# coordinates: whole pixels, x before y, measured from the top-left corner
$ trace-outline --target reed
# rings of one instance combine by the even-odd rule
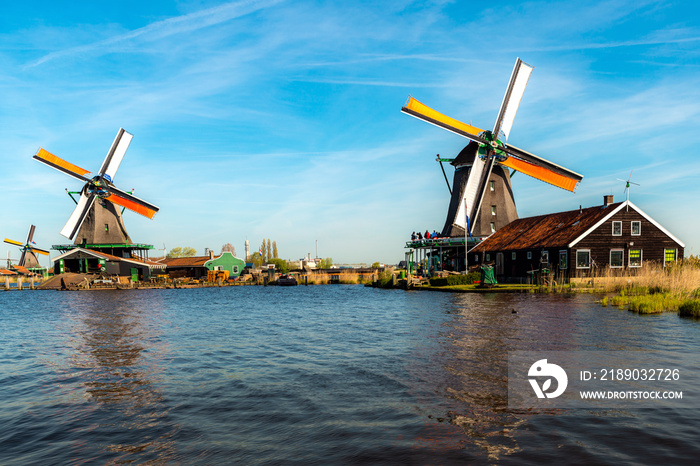
[[[596,290],[616,294],[609,301],[606,297],[600,302],[604,306],[608,304],[642,314],[655,314],[665,312],[679,312],[683,309],[683,315],[693,316],[700,315],[700,261],[696,258],[690,258],[667,267],[657,263],[646,263],[643,269],[637,270],[630,274],[621,274],[612,269],[599,271],[592,279]]]

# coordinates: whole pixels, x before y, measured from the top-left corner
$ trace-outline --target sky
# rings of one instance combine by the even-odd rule
[[[179,245],[218,251],[229,242],[242,258],[246,237],[255,252],[264,238],[275,240],[281,258],[330,257],[336,263],[397,263],[404,258],[405,242],[413,231],[442,230],[450,197],[435,154],[454,158],[468,140],[399,112],[409,95],[454,118],[489,130],[494,124],[516,57],[535,67],[507,142],[585,175],[574,194],[517,173],[511,181],[520,218],[602,204],[606,193],[624,201],[624,180],[632,174],[630,200],[686,244],[686,255],[700,253],[700,181],[700,6],[696,2],[631,0],[541,2],[421,1],[341,2],[272,0],[220,2],[202,0],[138,1],[108,2],[14,2],[4,3],[0,30],[0,236],[24,242],[31,223],[36,225],[35,243],[43,248],[71,242],[58,234],[75,206],[64,190],[80,190],[80,182],[31,159],[40,147],[78,166],[97,172],[120,126],[134,135],[114,183],[161,208],[152,220],[127,211],[123,219],[133,242],[155,245],[152,257]],[[2,243],[0,257],[19,258],[18,248]]]

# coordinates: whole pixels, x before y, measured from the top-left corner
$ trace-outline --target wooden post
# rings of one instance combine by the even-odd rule
[[[20,290],[22,289],[22,277],[18,277],[17,280],[17,289]]]

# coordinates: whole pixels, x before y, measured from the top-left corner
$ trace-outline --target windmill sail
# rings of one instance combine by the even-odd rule
[[[517,57],[508,87],[504,96],[494,128],[493,134],[497,136],[502,130],[507,141],[516,114],[518,109],[526,87],[533,69],[533,67],[525,63]]]
[[[402,112],[452,132],[480,143],[488,143],[479,135],[483,130],[447,116],[423,104],[414,98],[409,96],[409,100],[401,110]]]
[[[85,189],[80,198],[78,203],[66,224],[61,231],[60,234],[70,239],[73,239],[87,216],[95,200],[96,195],[92,194],[86,194]]]
[[[466,216],[468,215],[471,221],[473,227],[477,211],[476,206],[477,196],[480,188],[479,184],[483,174],[486,165],[480,157],[475,157],[467,182],[463,190],[454,224],[466,230]]]
[[[123,159],[133,137],[133,135],[122,128],[121,127],[106,157],[99,172],[100,175],[107,175],[109,181],[113,181],[115,175]]]
[[[40,148],[33,158],[55,169],[71,176],[85,182],[90,180],[84,176],[91,172],[64,160],[47,151],[42,148]]]

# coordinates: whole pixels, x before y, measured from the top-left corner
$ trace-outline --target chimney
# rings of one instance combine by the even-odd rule
[[[208,253],[209,259],[213,259],[214,258],[214,254],[213,250],[208,250]]]
[[[605,195],[604,198],[604,204],[602,204],[606,207],[612,204],[613,202],[613,195]]]

